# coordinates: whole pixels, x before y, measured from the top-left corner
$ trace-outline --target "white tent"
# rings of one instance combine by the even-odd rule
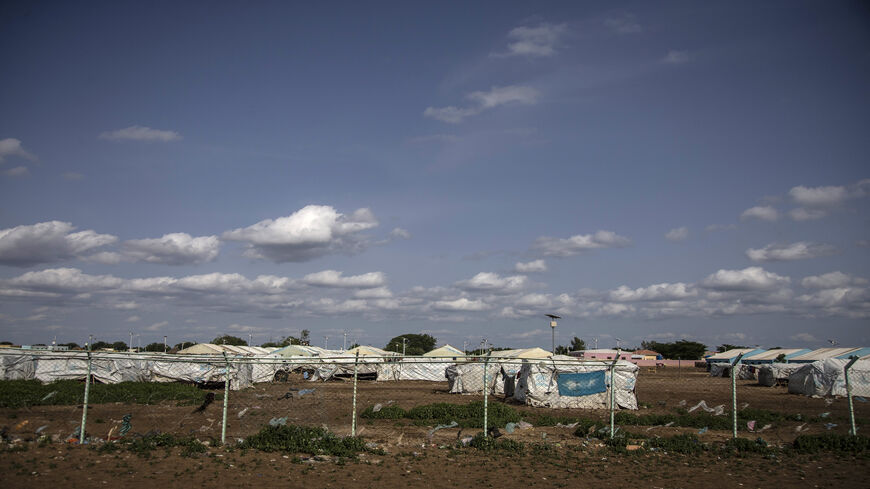
[[[829,358],[825,360],[803,365],[788,376],[788,392],[813,396],[847,396],[844,369],[849,360]],[[849,374],[853,392],[870,392],[870,360],[859,360],[851,368]]]
[[[599,409],[608,408],[610,401],[610,390],[612,385],[610,371],[611,362],[587,362],[561,363],[549,361],[525,362],[517,376],[517,382],[513,398],[527,405],[556,408],[580,408]],[[614,399],[618,407],[629,409],[637,409],[635,390],[638,367],[631,362],[619,360],[613,369],[615,384]]]
[[[463,352],[452,346],[446,343],[444,346],[438,348],[424,354],[422,355],[425,357],[464,357],[465,355]]]
[[[778,383],[786,383],[791,373],[806,365],[804,364],[782,363],[771,363],[773,364],[763,365],[758,368],[758,384],[766,386],[774,386]]]

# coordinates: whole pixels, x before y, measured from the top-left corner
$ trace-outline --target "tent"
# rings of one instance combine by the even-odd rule
[[[639,368],[631,362],[618,360],[613,369],[614,383],[611,379],[611,362],[585,362],[561,363],[550,361],[534,361],[524,362],[518,374],[513,399],[524,404],[541,407],[603,409],[610,405],[610,389],[615,387],[614,400],[618,407],[629,409],[637,409],[637,400],[635,394],[636,379]]]
[[[783,363],[770,363],[772,364],[763,365],[758,368],[758,384],[766,386],[774,386],[778,384],[783,384],[787,383],[790,374],[802,367],[805,364]]]
[[[788,392],[812,396],[847,396],[846,392],[844,368],[850,360],[831,358],[824,360],[805,364],[788,376]],[[849,374],[853,392],[864,393],[870,391],[870,360],[859,360],[851,368]]]
[[[741,363],[734,367],[729,363],[715,362],[709,364],[712,377],[725,377],[730,378],[732,368],[736,368],[737,378],[739,380],[755,380],[757,377],[757,373],[758,367]]]
[[[387,351],[376,347],[363,345],[347,350],[346,353],[353,357],[358,351],[360,357],[390,357],[401,356],[397,353]]]
[[[465,355],[463,352],[452,346],[446,343],[444,346],[438,348],[424,354],[423,357],[464,357]]]

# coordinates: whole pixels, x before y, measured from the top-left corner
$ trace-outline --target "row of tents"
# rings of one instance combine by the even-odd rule
[[[777,363],[811,363],[831,358],[840,359],[848,359],[856,355],[859,359],[870,359],[870,347],[848,347],[846,348],[796,349],[778,348],[774,349],[756,348],[742,348],[732,349],[706,357],[705,360],[709,365],[734,363],[737,357],[741,355],[741,364],[758,365]]]

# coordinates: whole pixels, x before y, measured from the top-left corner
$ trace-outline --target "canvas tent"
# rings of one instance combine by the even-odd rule
[[[844,369],[849,360],[843,359],[829,358],[825,360],[806,364],[789,375],[788,382],[788,392],[812,396],[847,396]],[[859,360],[851,368],[849,374],[853,392],[870,392],[870,360]]]
[[[425,357],[464,357],[465,355],[463,352],[452,346],[448,344],[443,345],[445,346],[440,347],[428,352],[423,355]]]
[[[627,409],[637,409],[635,389],[638,367],[631,362],[619,360],[613,368],[614,384],[611,379],[611,362],[577,362],[573,364],[544,361],[534,361],[524,362],[517,376],[517,381],[513,398],[522,403],[533,406],[556,408],[585,408],[594,409],[607,408],[610,403],[610,388],[615,387],[614,398],[616,406]]]
[[[787,383],[789,375],[806,364],[784,363],[770,363],[772,364],[763,365],[758,368],[758,384],[766,386],[774,386],[778,384],[783,384]]]

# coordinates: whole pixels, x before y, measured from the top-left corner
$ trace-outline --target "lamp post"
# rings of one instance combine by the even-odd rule
[[[128,352],[132,351],[133,347],[133,333],[131,330],[130,335],[130,341],[128,347]]]
[[[552,331],[552,354],[555,355],[555,329],[557,325],[557,321],[556,320],[562,318],[556,315],[550,314],[545,314],[550,320],[549,325]]]
[[[325,345],[324,349],[328,350],[328,339],[329,337],[325,335],[324,337],[325,341]]]
[[[165,354],[167,351],[167,337],[165,334],[163,337],[164,351]]]
[[[406,356],[406,347],[407,339],[404,337],[402,337],[402,355],[403,357]]]

